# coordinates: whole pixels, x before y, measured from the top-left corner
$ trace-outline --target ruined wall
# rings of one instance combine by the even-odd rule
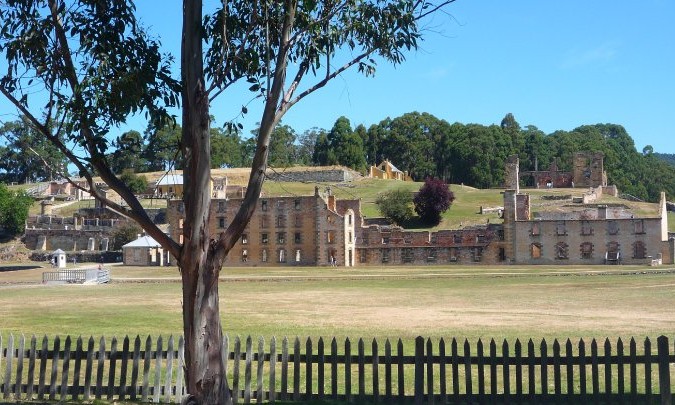
[[[576,187],[595,187],[606,186],[606,175],[604,171],[604,154],[601,152],[578,152],[574,154],[573,167],[573,177],[572,179]]]
[[[348,182],[360,177],[359,173],[349,169],[345,168],[341,169],[309,170],[302,171],[278,169],[274,171],[268,170],[266,174],[267,178],[274,181],[295,182]]]

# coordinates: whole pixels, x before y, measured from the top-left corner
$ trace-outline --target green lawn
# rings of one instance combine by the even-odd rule
[[[590,270],[578,267],[441,267],[344,269],[324,268],[245,268],[225,269],[220,285],[221,311],[224,328],[231,336],[297,336],[380,339],[401,337],[411,344],[415,336],[498,340],[570,338],[639,338],[672,335],[675,325],[671,310],[675,305],[675,274],[662,268],[612,267],[593,266]],[[15,281],[27,282],[38,280],[42,270],[0,271],[0,332],[5,336],[10,333],[84,336],[165,335],[181,335],[181,289],[176,268],[117,268],[113,269],[113,284],[97,286],[45,286],[38,284],[6,284]]]

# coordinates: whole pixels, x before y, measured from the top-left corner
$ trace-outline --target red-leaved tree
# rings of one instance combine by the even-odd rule
[[[455,198],[453,192],[449,190],[449,185],[442,180],[428,177],[424,184],[414,198],[414,203],[415,211],[420,217],[423,223],[430,225],[436,225],[440,223],[442,213],[448,210]]]

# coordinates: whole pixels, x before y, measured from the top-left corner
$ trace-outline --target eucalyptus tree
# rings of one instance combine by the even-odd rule
[[[264,179],[272,131],[290,108],[350,68],[373,76],[378,58],[394,65],[404,61],[405,52],[416,48],[424,30],[419,22],[455,0],[403,0],[271,1],[225,0],[211,12],[205,14],[201,0],[183,0],[180,81],[171,77],[173,58],[160,52],[159,42],[138,22],[132,0],[6,0],[0,3],[0,49],[9,67],[0,79],[0,92],[26,117],[41,135],[55,143],[86,180],[93,196],[130,217],[175,257],[181,272],[186,382],[193,403],[226,403],[228,393],[221,352],[222,334],[217,281],[226,256],[237,241],[254,212]],[[167,107],[179,104],[182,111],[180,148],[184,179],[184,224],[182,244],[163,233],[146,214],[136,197],[110,168],[106,155],[112,128],[134,113],[146,113],[155,128],[168,121]],[[224,233],[212,234],[209,229],[210,103],[240,82],[246,82],[263,105],[246,195],[238,212]],[[124,199],[126,207],[108,200],[93,187],[96,174]],[[46,100],[35,101],[28,94],[42,88]]]

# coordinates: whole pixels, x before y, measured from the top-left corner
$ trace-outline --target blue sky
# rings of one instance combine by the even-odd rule
[[[355,72],[346,73],[292,108],[283,121],[300,133],[312,127],[330,128],[340,115],[350,118],[352,126],[375,124],[388,116],[392,118],[411,111],[427,112],[450,122],[496,124],[510,111],[521,126],[534,125],[548,134],[558,129],[569,130],[584,124],[613,123],[624,125],[640,152],[645,145],[652,145],[656,152],[675,153],[674,130],[671,121],[675,114],[675,0],[645,0],[640,2],[599,0],[546,1],[542,0],[458,0],[445,9],[450,15],[440,15],[429,21],[425,40],[417,51],[410,53],[404,65],[393,67],[381,62],[374,78],[366,78]],[[165,49],[179,58],[182,2],[172,1],[137,0],[137,7],[143,21],[161,40]],[[250,94],[243,87],[219,96],[211,110],[219,125],[235,117],[241,106],[250,100]],[[259,99],[249,104],[249,113],[241,122],[247,135],[260,118],[260,103]],[[133,119],[128,125],[142,131],[144,125]],[[8,108],[6,103],[0,103],[2,110]]]

